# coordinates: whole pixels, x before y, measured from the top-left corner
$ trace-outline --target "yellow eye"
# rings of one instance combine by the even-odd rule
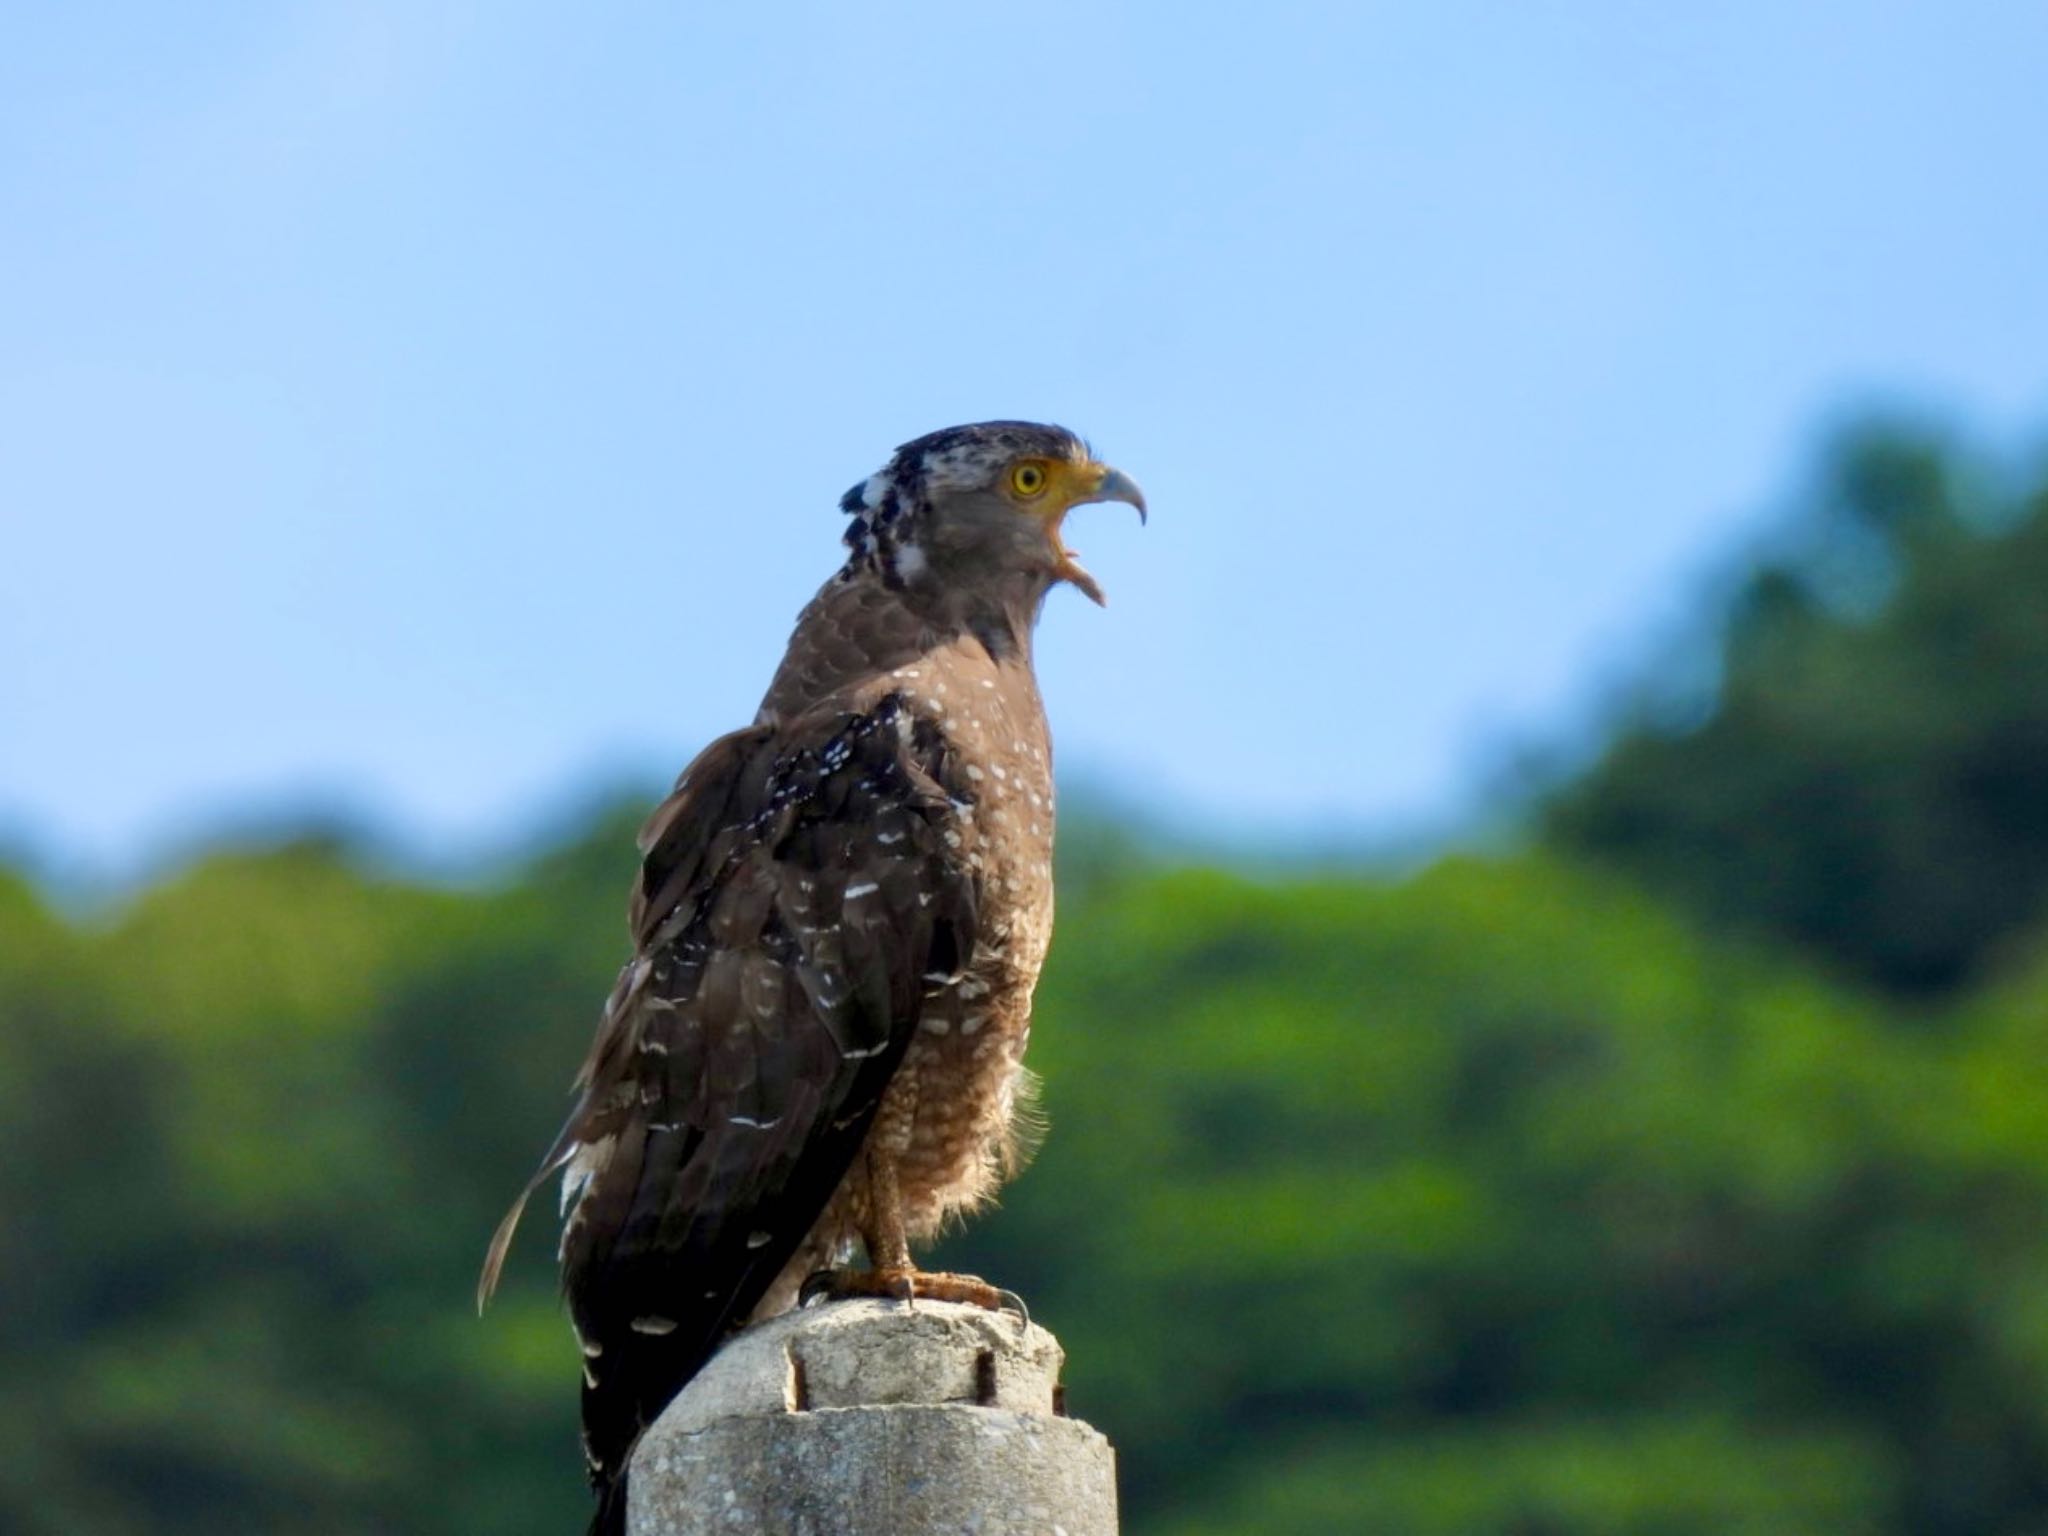
[[[1014,466],[1010,474],[1011,487],[1019,496],[1034,497],[1046,488],[1048,477],[1045,469],[1041,464],[1026,462]]]

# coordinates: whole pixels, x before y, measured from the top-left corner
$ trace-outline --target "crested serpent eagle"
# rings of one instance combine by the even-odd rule
[[[1049,735],[1032,667],[1032,630],[1049,589],[1068,581],[1100,604],[1103,594],[1060,537],[1065,514],[1083,502],[1122,501],[1145,511],[1139,488],[1061,427],[990,421],[910,441],[842,500],[849,557],[803,611],[754,723],[708,745],[645,824],[629,919],[635,950],[606,1003],[567,1123],[491,1243],[479,1291],[489,1297],[525,1197],[555,1172],[563,1176],[562,1280],[583,1359],[582,1430],[603,1532],[623,1530],[625,1469],[638,1436],[737,1326],[790,1308],[808,1285],[831,1292],[994,1302],[983,1281],[917,1271],[910,1246],[989,1197],[1025,1152],[1031,1079],[1022,1064],[1034,988],[1052,930],[1053,801]]]

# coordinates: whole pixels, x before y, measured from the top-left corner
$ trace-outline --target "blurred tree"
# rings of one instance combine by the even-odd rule
[[[1552,795],[1541,822],[1552,841],[1628,871],[1710,921],[1788,937],[1847,971],[1901,993],[1934,993],[1959,986],[2048,905],[2048,579],[2048,475],[2008,494],[1937,437],[1872,425],[1844,437],[1793,525],[1790,552],[1762,563],[1736,596],[1720,642],[1719,686],[1703,722],[1674,729],[1656,718],[1668,695],[1638,708],[1599,763]]]
[[[1987,1000],[1939,1037],[1899,1031],[1886,1011],[1760,957],[1700,939],[1626,887],[1530,859],[1449,862],[1397,887],[1346,879],[1276,882],[1130,866],[1072,902],[1044,992],[1037,1050],[1054,1127],[1040,1166],[948,1256],[1020,1286],[1071,1347],[1074,1402],[1119,1440],[1132,1536],[1320,1532],[1358,1522],[1418,1536],[1863,1531],[1932,1536],[2032,1531],[2048,1509],[2048,1414],[2030,1385],[2048,1357],[2048,1321],[2030,1280],[2048,1265],[2048,1103],[2035,992]],[[624,936],[616,919],[631,847],[618,820],[490,890],[443,891],[374,876],[327,846],[215,857],[90,927],[60,923],[18,882],[0,885],[0,1435],[0,1527],[14,1532],[565,1532],[583,1517],[572,1421],[576,1364],[542,1235],[520,1246],[500,1305],[480,1324],[468,1304],[482,1240],[549,1129]]]
[[[594,891],[576,859],[554,859],[501,895],[465,895],[374,879],[328,845],[215,858],[148,894],[107,926],[69,933],[14,888],[0,888],[0,1276],[0,1430],[9,1448],[0,1477],[0,1530],[27,1532],[343,1532],[577,1528],[584,1501],[573,1474],[572,1407],[556,1389],[573,1359],[545,1274],[528,1274],[485,1334],[462,1299],[483,1230],[560,1096],[560,1032],[605,984],[593,923],[615,907],[620,871]]]
[[[1981,1318],[2002,1285],[1973,1270],[1972,1257],[2002,1249],[2018,1265],[2047,1263],[2048,1164],[2041,1138],[2001,1145],[1973,1169],[1953,1158],[1955,1061],[1875,1007],[1757,957],[1700,940],[1626,890],[1545,864],[1450,862],[1392,890],[1353,882],[1263,887],[1204,872],[1156,877],[1067,931],[1048,978],[1039,1044],[1054,1129],[1041,1160],[996,1219],[969,1231],[951,1257],[1021,1282],[1070,1347],[1073,1402],[1117,1437],[1137,1532],[1384,1530],[1417,1533],[1995,1532],[2035,1530],[2048,1463],[2048,1414],[2026,1403],[2025,1374]]]

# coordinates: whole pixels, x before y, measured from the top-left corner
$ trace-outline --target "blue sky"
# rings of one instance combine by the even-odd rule
[[[1796,481],[1818,431],[1862,401],[1921,404],[2017,451],[2048,421],[2048,10],[2015,4],[700,6],[350,4],[13,7],[0,76],[0,837],[102,871],[132,869],[202,829],[308,804],[352,806],[429,854],[486,847],[593,781],[669,774],[707,737],[748,717],[800,603],[837,562],[835,497],[912,434],[994,414],[1062,420],[1145,484],[1156,514],[1144,532],[1110,508],[1080,514],[1072,535],[1112,597],[1107,613],[1056,593],[1040,657],[1064,769],[1199,834],[1362,835],[1456,814],[1503,743],[1553,738]]]

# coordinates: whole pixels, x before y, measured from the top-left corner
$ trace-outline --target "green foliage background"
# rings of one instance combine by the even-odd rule
[[[1069,1346],[1071,1402],[1118,1441],[1133,1536],[1382,1531],[1418,1536],[2017,1536],[2048,1531],[2048,490],[2010,484],[1927,435],[1872,427],[1846,439],[1728,608],[1711,690],[1654,683],[1597,760],[1543,792],[1515,852],[1447,857],[1411,877],[1252,875],[1144,853],[1085,817],[1065,827],[1061,923],[1034,1045],[1054,1132],[1005,1205],[944,1255],[1021,1290]],[[529,1224],[500,1304],[480,1323],[468,1300],[483,1239],[550,1131],[621,946],[629,806],[482,889],[389,876],[339,840],[212,854],[93,921],[64,919],[26,877],[0,875],[0,1520],[6,1532],[572,1532],[585,1514],[572,1424],[576,1357],[554,1296],[545,1219]]]

